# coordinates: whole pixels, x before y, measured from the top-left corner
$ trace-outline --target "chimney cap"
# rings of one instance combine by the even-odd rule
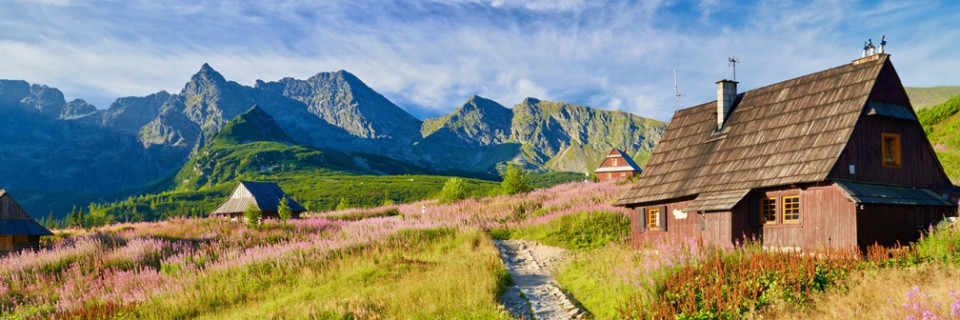
[[[717,84],[726,82],[733,83],[740,83],[737,81],[725,79],[721,79],[723,80],[720,80],[716,82]]]

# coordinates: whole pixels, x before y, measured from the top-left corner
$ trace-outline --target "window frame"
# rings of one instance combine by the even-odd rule
[[[660,219],[661,213],[661,208],[659,207],[646,208],[646,231],[657,231],[661,230],[661,223]]]
[[[618,167],[618,160],[619,159],[616,158],[612,159],[612,166],[616,167],[617,165]]]
[[[881,132],[881,163],[883,167],[890,168],[902,168],[901,134]],[[886,147],[887,140],[892,140],[893,143],[889,152],[894,153],[888,157],[888,151]],[[893,160],[888,163],[887,159]]]
[[[759,200],[759,208],[758,212],[759,216],[759,220],[763,225],[770,224],[774,224],[778,223],[777,197],[761,197]],[[767,218],[764,201],[769,201],[770,203],[769,209],[770,209],[769,213],[773,213],[772,214],[773,219],[769,220],[765,219]]]
[[[802,215],[800,204],[801,203],[799,195],[794,196],[785,196],[781,197],[780,203],[781,209],[780,207],[781,218],[782,223],[799,223],[801,219],[801,213]],[[788,208],[787,203],[788,199],[796,199],[796,218],[788,219],[787,212],[789,210],[794,210],[794,208]]]

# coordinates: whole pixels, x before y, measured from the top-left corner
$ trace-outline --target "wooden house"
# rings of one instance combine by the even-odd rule
[[[699,238],[708,243],[722,244],[757,237],[767,247],[797,250],[811,250],[823,247],[863,249],[872,244],[889,245],[917,240],[923,229],[957,213],[958,191],[945,174],[920,124],[888,55],[878,54],[856,60],[849,64],[737,94],[736,81],[718,81],[718,100],[676,112],[638,181],[614,204],[632,209],[631,220],[632,237],[635,243],[665,238],[682,239]]]
[[[618,149],[614,148],[609,152],[595,172],[598,181],[602,181],[623,179],[627,179],[635,177],[642,171],[629,155]]]
[[[299,218],[300,214],[306,210],[305,208],[285,194],[281,188],[275,183],[240,181],[228,199],[210,214],[211,216],[222,217],[228,217],[232,219],[242,219],[245,210],[252,205],[261,212],[263,218],[279,218],[278,211],[279,206],[282,199],[286,197],[293,218]]]
[[[0,189],[0,253],[10,252],[27,248],[37,248],[39,245],[39,237],[47,235],[53,235],[53,233],[38,223],[26,213],[14,199],[4,189]]]

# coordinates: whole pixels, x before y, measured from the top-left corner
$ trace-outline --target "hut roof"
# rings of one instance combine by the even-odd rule
[[[599,173],[604,172],[629,171],[642,172],[641,168],[640,168],[628,154],[619,149],[614,148],[611,152],[606,158],[617,157],[622,157],[627,164],[623,166],[611,167],[602,167],[598,168],[595,172]]]
[[[821,181],[825,180],[848,141],[884,66],[890,63],[887,54],[880,54],[841,66],[742,93],[721,130],[717,131],[716,101],[677,111],[637,182],[615,205],[627,205],[663,201],[692,196],[703,198],[695,207],[711,208],[730,207],[731,199],[744,194],[751,189]],[[875,112],[886,113],[893,112],[884,106],[875,106]]]
[[[17,202],[4,189],[0,189],[0,235],[52,235],[53,233],[39,224],[23,210]]]
[[[286,195],[280,187],[274,183],[244,181],[240,181],[228,200],[211,213],[211,215],[219,215],[235,213],[241,213],[252,204],[261,211],[277,211],[282,198],[287,198],[288,204],[292,212],[303,212],[307,210],[304,207]]]

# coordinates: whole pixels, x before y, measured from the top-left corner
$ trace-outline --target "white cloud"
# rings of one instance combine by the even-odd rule
[[[303,79],[322,71],[348,70],[396,103],[422,115],[438,115],[453,110],[475,93],[511,107],[527,96],[632,112],[667,121],[674,111],[673,68],[678,71],[683,108],[715,99],[715,80],[731,77],[726,56],[742,55],[736,74],[744,91],[846,63],[858,56],[861,41],[888,34],[889,49],[905,85],[957,85],[958,64],[949,53],[959,51],[950,10],[926,3],[904,6],[893,0],[873,5],[840,1],[743,3],[732,7],[708,0],[693,3],[657,1],[554,1],[442,0],[405,4],[359,1],[347,2],[171,1],[89,2],[77,0],[53,2],[71,7],[20,2],[0,2],[0,78],[22,79],[61,88],[67,97],[90,98],[101,109],[118,96],[143,95],[162,90],[178,92],[205,61],[230,79],[250,86],[257,78],[269,81],[288,76]]]

